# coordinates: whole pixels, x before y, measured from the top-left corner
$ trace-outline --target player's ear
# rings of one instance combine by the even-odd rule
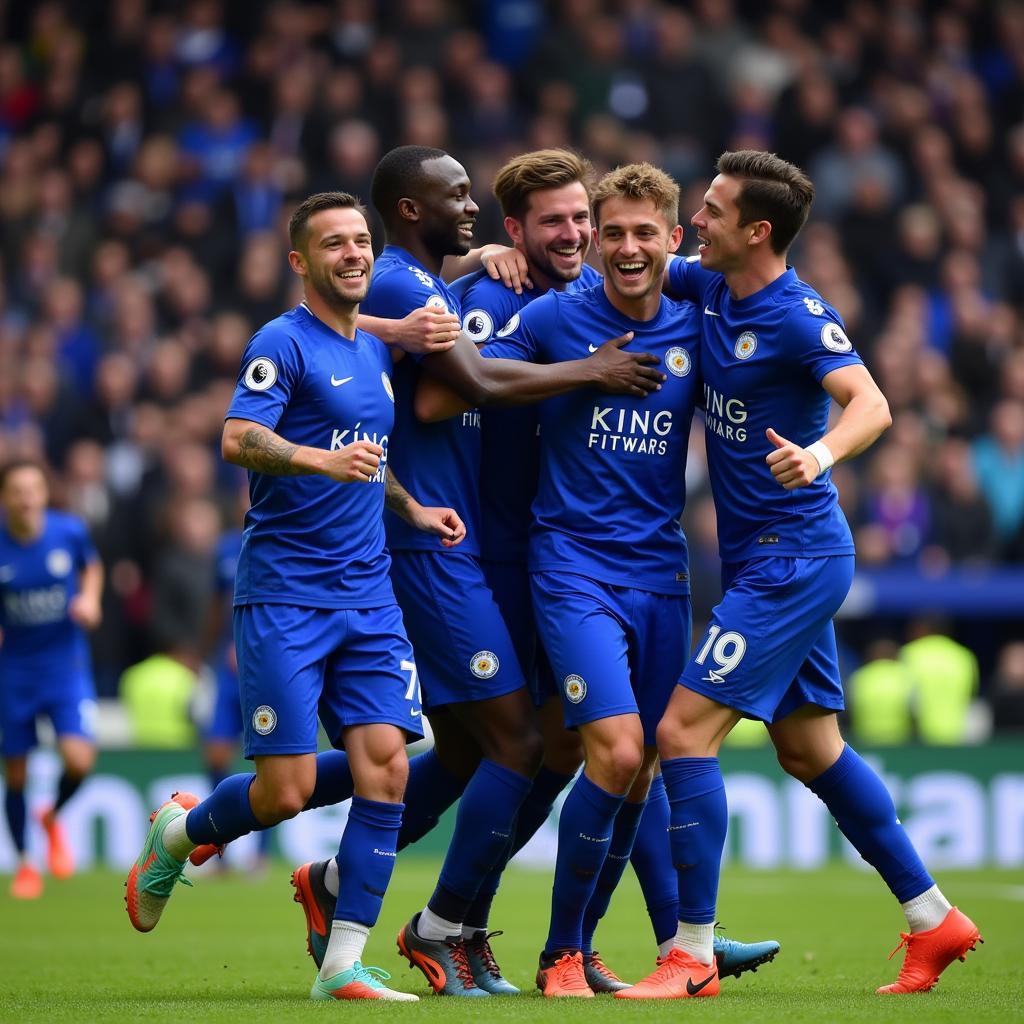
[[[668,242],[668,252],[675,253],[678,249],[682,242],[684,231],[682,226],[677,224],[671,231]]]
[[[509,237],[516,246],[520,244],[523,236],[522,225],[520,221],[510,216],[505,216],[503,223],[504,227]]]
[[[749,240],[749,245],[760,244],[767,241],[771,233],[771,223],[766,220],[759,220],[747,225],[747,228],[750,233]]]
[[[293,272],[302,277],[306,276],[307,269],[306,260],[303,254],[296,250],[291,250],[288,254],[288,262]]]
[[[398,206],[397,206],[399,217],[404,220],[417,222],[420,218],[420,213],[415,199],[403,198],[398,201]]]

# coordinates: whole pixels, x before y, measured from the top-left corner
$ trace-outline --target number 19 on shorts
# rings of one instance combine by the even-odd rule
[[[703,677],[704,680],[715,684],[724,682],[726,676],[738,666],[746,653],[747,645],[745,638],[739,633],[734,631],[722,632],[721,626],[713,623],[708,630],[707,638],[694,659],[695,663],[704,666],[709,654],[715,664],[714,668],[708,668],[708,675]]]

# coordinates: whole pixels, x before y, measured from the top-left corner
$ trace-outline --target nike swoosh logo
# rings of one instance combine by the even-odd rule
[[[598,350],[598,346],[595,346],[591,344],[587,346],[589,350],[592,354]]]
[[[410,712],[411,716],[414,717],[420,716],[423,713],[419,710],[411,709]]]
[[[720,314],[712,311],[709,307],[705,306],[704,313],[711,316],[720,317]]]
[[[333,387],[338,387],[352,380],[353,379],[352,375],[341,379],[337,379],[332,373],[331,378],[331,383]]]
[[[692,996],[697,994],[711,982],[717,976],[715,971],[697,985],[694,985],[692,979],[688,978],[686,984],[687,993]]]

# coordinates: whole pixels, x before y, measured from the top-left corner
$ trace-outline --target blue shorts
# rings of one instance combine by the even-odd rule
[[[353,725],[382,723],[396,725],[411,737],[422,737],[421,706],[416,668],[397,604],[373,609],[323,609],[274,604],[254,604],[235,607],[233,621],[243,720],[243,751],[247,758],[264,755],[314,753],[317,749],[317,715],[333,745],[341,746],[343,729]]]
[[[423,705],[426,712],[445,705],[484,700],[510,693],[524,686],[524,678],[516,656],[514,645],[476,556],[453,552],[393,551],[391,579],[415,650],[423,691]]]
[[[40,679],[38,674],[24,675],[5,671],[0,687],[0,753],[5,757],[22,757],[37,745],[36,719],[40,714],[48,717],[58,738],[71,735],[93,740],[95,736],[96,698],[94,683],[91,674],[79,671],[60,678],[56,684]]]
[[[711,622],[678,684],[767,723],[780,720],[806,703],[837,711],[845,707],[832,619],[849,592],[854,570],[853,555],[812,558],[766,557],[723,566],[723,599],[713,610]]]
[[[243,724],[238,675],[222,661],[216,672],[216,694],[212,716],[205,732],[205,739],[212,740],[237,741],[243,732]]]
[[[562,697],[566,726],[574,727],[616,715],[639,714],[643,727],[645,745],[654,746],[656,728],[664,712],[689,650],[691,625],[690,602],[686,595],[667,595],[598,582],[587,577],[561,572],[538,572],[530,575],[538,630],[550,658]]]
[[[529,576],[525,563],[510,563],[482,560],[481,565],[487,582],[510,634],[519,663],[522,669],[535,706],[539,708],[558,693],[551,666],[537,632]]]

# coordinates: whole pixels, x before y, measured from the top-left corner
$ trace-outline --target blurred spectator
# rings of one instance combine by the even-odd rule
[[[990,432],[979,438],[974,445],[974,463],[980,486],[992,511],[994,528],[1000,544],[1008,542],[1024,524],[1024,402],[1007,399],[998,403],[991,413]]]
[[[1000,651],[990,689],[989,701],[992,709],[995,732],[1006,732],[1019,733],[1024,731],[1024,642],[1015,642],[1007,645]]]
[[[191,706],[196,686],[196,673],[193,667],[170,654],[155,653],[126,669],[120,679],[119,695],[131,722],[133,743],[140,747],[167,749],[191,749],[196,744],[196,731],[191,719]]]
[[[851,674],[846,684],[848,710],[852,729],[861,742],[874,746],[888,746],[905,744],[914,738],[913,710],[915,694],[915,678],[909,667],[901,660],[898,645],[890,639],[875,641],[868,649],[865,663]]]
[[[931,474],[931,503],[932,511],[930,541],[940,549],[943,557],[954,563],[982,564],[991,558],[997,547],[989,505],[980,491],[969,443],[959,438],[948,438],[940,447]]]
[[[970,714],[972,702],[978,694],[979,672],[977,659],[971,651],[944,633],[949,628],[931,620],[921,619],[911,623],[907,630],[912,639],[901,648],[899,658],[913,676],[915,696],[914,704],[919,736],[924,743],[939,745],[957,745],[969,739]]]

